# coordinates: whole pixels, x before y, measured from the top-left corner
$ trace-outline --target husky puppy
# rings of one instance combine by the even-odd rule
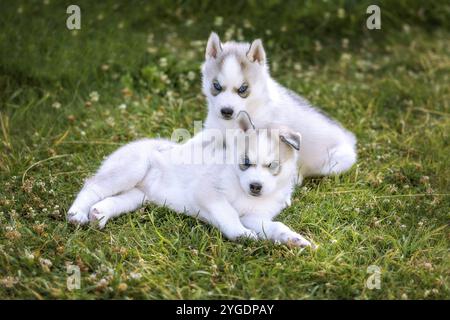
[[[241,237],[265,239],[297,246],[310,246],[311,243],[282,223],[271,221],[286,205],[286,200],[293,191],[297,171],[298,151],[301,139],[300,134],[285,128],[278,131],[255,130],[246,112],[241,112],[236,119],[238,126],[234,139],[226,139],[226,151],[234,150],[238,161],[230,161],[226,163],[206,163],[200,164],[182,163],[178,160],[184,157],[195,143],[204,143],[195,137],[183,144],[177,144],[167,140],[149,139],[136,141],[121,147],[107,158],[93,177],[87,181],[68,212],[68,221],[81,224],[95,222],[102,229],[110,218],[135,210],[147,202],[169,207],[174,211],[196,217],[218,228],[229,239],[233,240]]]
[[[240,111],[248,112],[256,128],[269,128],[283,126],[287,126],[302,135],[302,147],[300,151],[299,164],[300,171],[299,184],[305,176],[337,174],[348,170],[356,161],[355,139],[354,135],[316,109],[312,107],[308,101],[279,84],[270,76],[265,53],[261,40],[257,39],[251,43],[233,42],[221,43],[217,33],[211,33],[206,47],[205,60],[202,66],[202,90],[207,99],[208,105],[208,114],[204,125],[205,129],[214,128],[224,130],[228,128],[234,128],[237,122],[233,120]]]

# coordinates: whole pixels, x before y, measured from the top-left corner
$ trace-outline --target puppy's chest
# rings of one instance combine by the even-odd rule
[[[274,197],[268,198],[260,198],[254,197],[254,199],[244,195],[245,196],[240,196],[235,199],[232,204],[241,217],[248,216],[256,216],[262,218],[272,219],[281,212],[285,205],[282,200]]]

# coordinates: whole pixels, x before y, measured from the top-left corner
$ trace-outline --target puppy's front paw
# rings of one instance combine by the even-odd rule
[[[89,221],[88,215],[86,212],[73,208],[69,209],[69,210],[67,214],[67,218],[70,223],[82,225],[88,223]]]
[[[256,240],[258,237],[256,233],[252,230],[244,228],[241,230],[232,232],[228,232],[226,235],[227,238],[231,240],[246,239]]]
[[[311,247],[312,249],[316,249],[316,247],[314,244],[307,240],[302,236],[294,232],[290,235],[286,235],[285,238],[288,239],[284,242],[289,246],[296,247]]]
[[[252,230],[248,229],[247,230],[243,232],[243,234],[238,237],[241,238],[253,240],[257,240],[258,238],[258,236],[256,232]]]
[[[89,221],[90,221],[92,225],[96,226],[100,229],[103,229],[109,219],[109,215],[103,210],[94,206],[95,207],[92,207],[89,213]]]
[[[285,225],[280,222],[276,222],[275,225],[276,226],[273,240],[278,243],[283,243],[289,246],[298,247],[310,247],[314,249],[317,247],[312,243],[299,234],[295,232]]]

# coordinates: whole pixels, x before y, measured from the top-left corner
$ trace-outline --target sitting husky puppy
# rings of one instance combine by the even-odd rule
[[[293,190],[297,173],[297,161],[301,138],[299,134],[288,129],[272,130],[255,130],[246,112],[241,112],[237,120],[239,128],[231,139],[225,139],[226,152],[235,151],[235,158],[240,160],[220,164],[212,163],[197,164],[187,163],[179,163],[181,159],[192,150],[192,144],[203,143],[198,139],[194,138],[183,144],[178,144],[165,140],[149,139],[133,142],[122,147],[108,157],[94,176],[87,181],[68,212],[68,221],[83,224],[94,220],[102,229],[108,220],[123,213],[135,210],[148,201],[200,219],[215,226],[229,239],[233,240],[241,237],[265,239],[297,246],[311,246],[310,242],[280,222],[271,221],[286,206],[286,202]]]
[[[311,176],[335,174],[348,170],[356,161],[355,140],[354,135],[310,105],[308,101],[280,85],[270,76],[262,43],[259,39],[250,43],[227,42],[222,44],[217,34],[211,33],[206,48],[205,61],[202,67],[202,90],[208,101],[208,114],[205,124],[205,129],[225,129],[235,127],[235,121],[230,121],[241,111],[248,112],[256,128],[269,128],[283,126],[291,128],[302,135],[302,147],[300,151],[299,163],[300,171],[299,184],[304,176]]]

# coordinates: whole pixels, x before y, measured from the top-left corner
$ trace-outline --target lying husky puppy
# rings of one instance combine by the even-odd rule
[[[110,218],[140,208],[146,201],[169,207],[174,211],[196,217],[217,227],[228,238],[232,240],[242,237],[266,239],[298,246],[311,246],[310,242],[280,222],[271,221],[286,205],[294,186],[297,169],[298,150],[300,146],[300,135],[288,129],[282,129],[278,131],[255,130],[246,112],[242,112],[237,119],[238,128],[233,139],[226,139],[226,151],[235,150],[237,162],[219,164],[211,163],[197,164],[179,162],[192,148],[192,144],[204,143],[194,138],[183,144],[178,144],[165,140],[140,140],[123,146],[108,157],[94,176],[87,181],[68,212],[68,221],[83,224],[94,220],[102,229]]]
[[[205,124],[205,129],[226,129],[235,127],[235,121],[230,121],[241,111],[248,112],[256,128],[269,128],[283,126],[289,127],[302,134],[302,146],[299,159],[300,175],[300,184],[302,176],[311,176],[335,174],[348,170],[356,161],[355,140],[354,135],[310,105],[308,101],[280,85],[270,76],[266,60],[266,55],[262,43],[259,39],[250,43],[227,42],[222,44],[217,34],[211,33],[206,48],[205,61],[202,67],[202,90],[208,101],[208,114]]]

